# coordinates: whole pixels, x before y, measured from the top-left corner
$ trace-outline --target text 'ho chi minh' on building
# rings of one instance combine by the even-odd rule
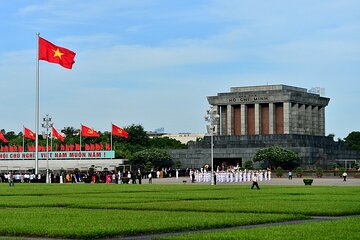
[[[334,162],[343,163],[350,160],[360,161],[360,153],[349,150],[347,146],[340,142],[335,142],[332,136],[325,136],[325,109],[331,98],[324,97],[318,93],[312,93],[303,88],[284,85],[267,85],[265,86],[237,87],[230,88],[230,92],[219,93],[215,96],[207,96],[208,101],[216,115],[214,122],[214,163],[215,167],[230,164],[244,166],[245,161],[252,160],[258,150],[274,146],[279,146],[297,152],[301,158],[300,166],[310,169],[321,167],[328,170]],[[210,137],[205,137],[203,141],[189,142],[188,149],[180,150],[170,150],[169,152],[172,156],[174,161],[180,160],[183,167],[200,168],[211,161],[210,146]]]
[[[308,93],[307,89],[282,85],[272,85],[270,86],[238,87],[231,88],[230,93],[220,93],[216,96],[211,96],[207,98],[211,105],[215,106],[220,117],[215,129],[217,135],[256,135],[279,134],[295,134],[325,136],[325,108],[328,104],[330,99],[320,96],[316,94]]]

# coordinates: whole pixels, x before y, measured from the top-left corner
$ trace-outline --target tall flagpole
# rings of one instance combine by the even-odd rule
[[[80,130],[80,159],[81,161],[82,147],[82,125],[81,123]]]
[[[111,121],[111,152],[113,149],[113,139],[112,126],[113,125]]]
[[[53,153],[53,131],[51,128],[51,153],[50,157],[51,155],[50,159],[52,162],[53,155],[52,157]]]
[[[23,145],[22,143],[23,147],[23,153],[26,151],[25,150],[25,146],[24,137],[24,133],[23,135]],[[24,154],[23,155],[22,153],[22,159],[24,159]],[[24,125],[23,127],[23,133],[24,131]]]
[[[40,33],[38,32],[36,33],[37,37],[37,43],[36,62],[36,102],[35,119],[36,137],[35,156],[35,174],[38,174],[38,143],[39,125],[39,39]]]

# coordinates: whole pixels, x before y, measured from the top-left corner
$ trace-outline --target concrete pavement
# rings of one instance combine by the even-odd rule
[[[360,178],[348,177],[346,182],[343,181],[343,178],[337,177],[327,177],[319,178],[313,177],[313,181],[312,186],[360,186]],[[279,178],[275,177],[268,181],[263,181],[259,182],[259,185],[293,185],[304,186],[303,178],[299,178],[295,177],[291,180],[286,177]],[[202,182],[198,183],[191,183],[190,177],[179,177],[177,180],[174,176],[173,178],[153,178],[152,180],[153,184],[197,184],[206,185],[211,183],[206,183]],[[245,182],[221,183],[217,182],[217,185],[251,185],[253,182]],[[144,184],[148,184],[148,179],[143,179],[142,182]],[[182,181],[186,181],[185,183]]]

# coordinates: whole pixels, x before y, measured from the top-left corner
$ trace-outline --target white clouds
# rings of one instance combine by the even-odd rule
[[[89,71],[95,71],[114,72],[122,73],[123,72],[145,70],[173,66],[187,65],[213,63],[225,61],[235,57],[235,54],[230,49],[213,47],[208,46],[194,45],[171,47],[153,47],[125,45],[118,45],[120,46],[115,46],[110,49],[98,49],[95,51],[85,52],[81,53],[82,63],[78,63],[85,68],[90,68]]]

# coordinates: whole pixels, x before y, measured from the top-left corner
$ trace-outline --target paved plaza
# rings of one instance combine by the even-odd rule
[[[314,177],[313,180],[312,186],[360,186],[360,178],[349,177],[345,183],[342,178],[338,177],[330,177],[318,178]],[[285,185],[304,186],[303,178],[298,178],[294,177],[291,181],[286,177],[278,178],[274,177],[269,181],[263,181],[259,182],[259,186],[274,185]],[[191,183],[190,177],[179,177],[178,179],[174,178],[153,178],[152,183],[155,184],[200,184],[202,185],[211,184],[207,182]],[[217,185],[247,185],[251,186],[252,182],[239,182],[217,183]],[[148,179],[143,179],[142,182],[144,184],[148,184]]]

